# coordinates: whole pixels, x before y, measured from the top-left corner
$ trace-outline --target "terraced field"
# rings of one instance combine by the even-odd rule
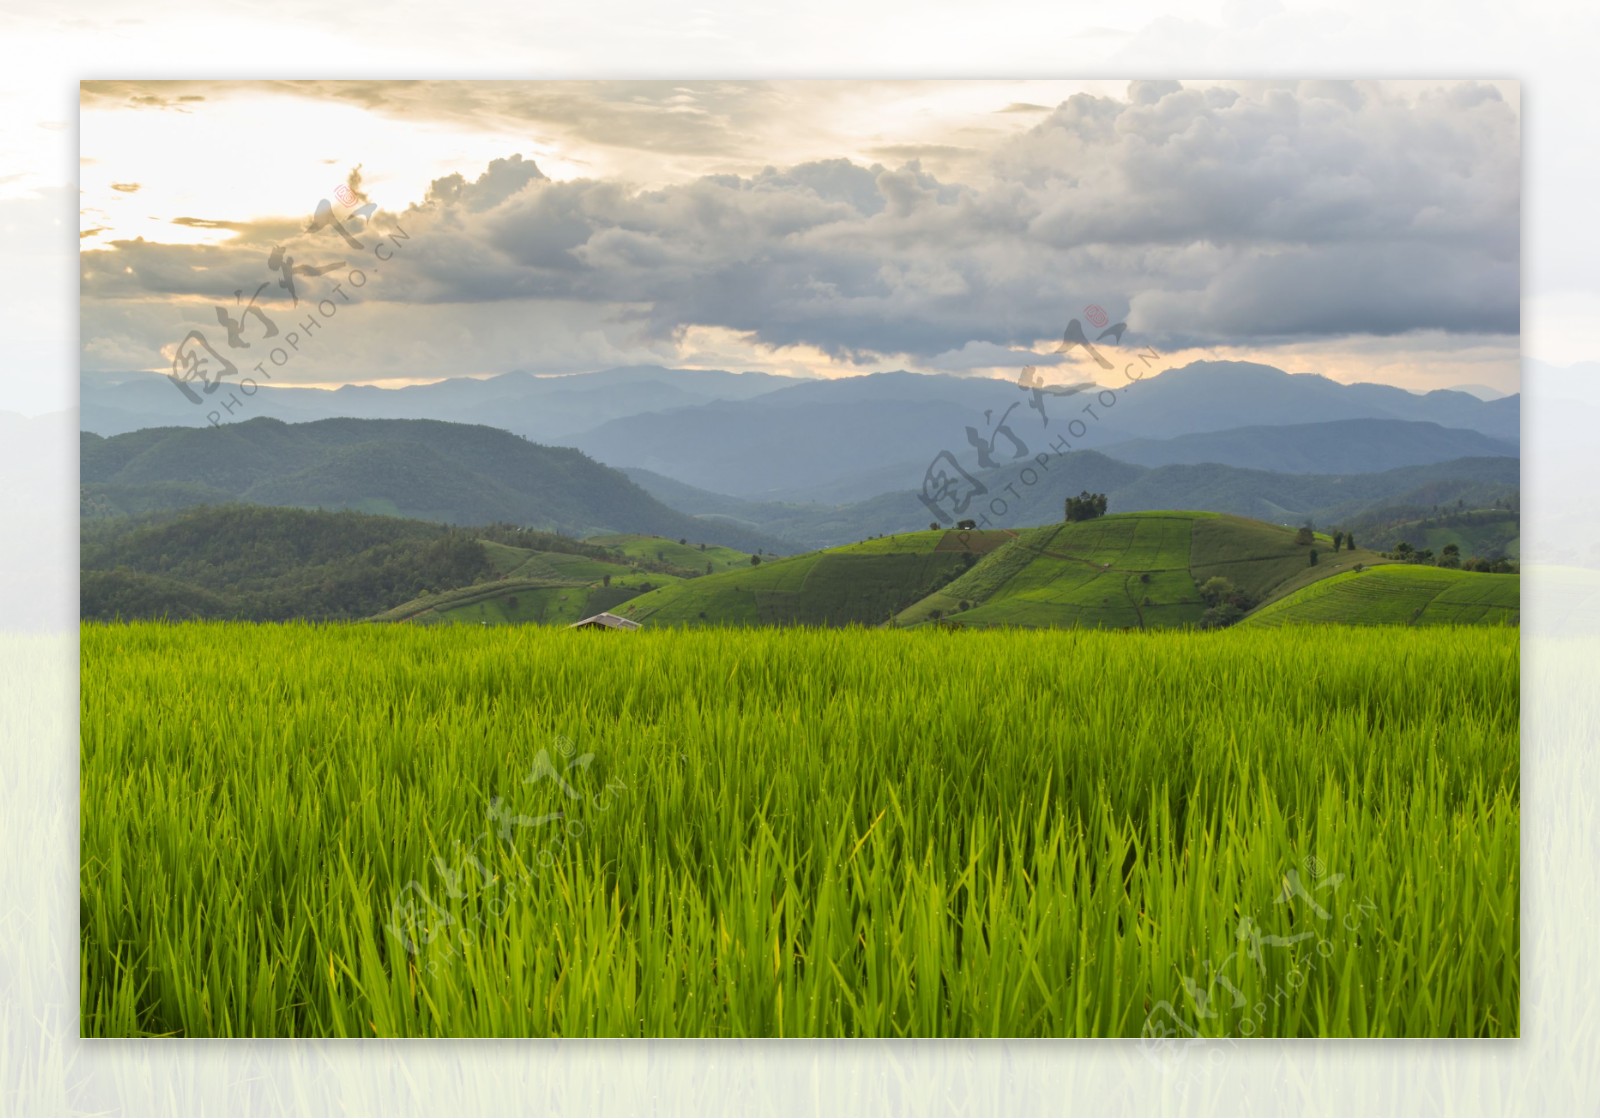
[[[1073,524],[1057,524],[1024,531],[1015,542],[896,617],[897,625],[914,625],[936,620],[971,626],[1013,625],[1038,627],[1161,628],[1198,624],[1206,608],[1198,588],[1208,578],[1221,575],[1257,602],[1338,571],[1342,565],[1380,559],[1367,552],[1334,554],[1326,536],[1319,541],[1327,558],[1314,567],[1308,563],[1309,548],[1295,543],[1295,530],[1225,515],[1186,511],[1119,514]]]
[[[642,569],[621,558],[611,561],[576,553],[536,551],[484,540],[483,545],[498,576],[495,580],[418,597],[378,616],[374,620],[427,624],[448,622],[472,624],[568,624],[655,589],[683,581],[683,576],[666,571]],[[748,557],[725,548],[718,551],[741,556],[747,564]],[[665,543],[651,537],[631,538]],[[640,559],[661,567],[659,561]],[[700,555],[697,549],[681,549]]]
[[[1278,626],[1291,624],[1332,622],[1369,625],[1519,624],[1520,616],[1520,576],[1512,574],[1484,574],[1426,566],[1393,564],[1374,569],[1344,573],[1308,586],[1255,612],[1240,624],[1248,626]]]
[[[665,564],[687,573],[700,574],[711,564],[713,572],[736,569],[749,565],[749,553],[717,545],[684,544],[663,537],[635,534],[612,534],[587,538],[585,542],[611,550],[628,559]]]
[[[1186,513],[1174,514],[1192,518],[1193,530],[1189,567],[1197,583],[1221,575],[1258,602],[1265,602],[1359,564],[1369,567],[1386,562],[1381,554],[1363,549],[1334,552],[1331,537],[1326,533],[1314,533],[1320,561],[1315,567],[1308,564],[1309,548],[1294,544],[1295,530],[1237,516]]]
[[[420,596],[377,616],[372,620],[426,624],[447,622],[473,624],[567,624],[612,608],[640,595],[702,575],[709,564],[713,571],[742,570],[750,568],[750,555],[723,546],[688,544],[649,535],[609,535],[590,538],[582,543],[610,552],[610,558],[573,552],[531,550],[488,540],[481,542],[495,571],[496,580]]]
[[[547,578],[511,578],[422,597],[373,618],[377,621],[429,624],[446,622],[474,624],[567,624],[610,608],[640,593],[636,586],[628,586],[626,580],[616,580],[608,587],[595,583],[551,580]],[[629,574],[633,582],[676,582],[673,576]]]
[[[1210,578],[1224,578],[1268,626],[1312,621],[1381,624],[1492,623],[1517,620],[1516,577],[1397,565],[1366,549],[1335,551],[1326,534],[1316,534],[1319,563],[1310,563],[1311,547],[1296,542],[1297,530],[1229,515],[1189,511],[1156,511],[1109,515],[1084,522],[1051,524],[1017,532],[943,530],[886,535],[846,546],[787,558],[761,557],[645,536],[595,538],[585,543],[616,549],[615,558],[487,545],[500,580],[415,599],[377,620],[482,624],[569,623],[602,610],[656,625],[860,625],[1144,629],[1200,626],[1208,606],[1200,589]]]
[[[881,537],[853,545],[763,563],[697,578],[641,596],[617,608],[616,613],[636,620],[671,625],[725,625],[804,624],[814,625],[881,624],[978,562],[980,557],[1010,541],[1008,534],[929,531]]]

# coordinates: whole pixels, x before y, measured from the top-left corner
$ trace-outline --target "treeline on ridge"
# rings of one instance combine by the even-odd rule
[[[276,507],[231,505],[82,523],[80,613],[83,619],[204,618],[273,621],[291,619],[344,620],[368,617],[426,592],[474,584],[495,575],[484,541],[543,551],[609,558],[607,550],[556,534],[501,524],[469,529],[365,514]]]

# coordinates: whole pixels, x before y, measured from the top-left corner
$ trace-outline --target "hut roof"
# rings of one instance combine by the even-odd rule
[[[640,629],[640,623],[607,612],[603,612],[571,624],[568,628],[600,628],[624,630]]]

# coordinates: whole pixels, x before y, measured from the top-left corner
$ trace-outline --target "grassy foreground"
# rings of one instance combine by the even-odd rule
[[[1516,1035],[1519,1031],[1518,632],[1506,628],[1228,630],[1220,633],[751,629],[603,634],[546,629],[147,623],[82,627],[81,1029],[84,1035],[810,1035]]]

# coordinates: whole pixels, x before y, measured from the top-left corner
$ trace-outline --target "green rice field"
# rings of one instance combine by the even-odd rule
[[[1263,608],[1245,621],[1248,626],[1267,626],[1338,621],[1354,624],[1405,625],[1519,624],[1520,616],[1520,579],[1518,575],[1473,573],[1429,566],[1391,564],[1376,568],[1342,573],[1309,585]]]
[[[706,628],[607,633],[530,626],[88,623],[81,628],[81,1032],[87,1036],[1146,1036],[1517,1036],[1519,1032],[1519,635],[1514,627],[1294,627],[1133,633],[1018,629]]]

